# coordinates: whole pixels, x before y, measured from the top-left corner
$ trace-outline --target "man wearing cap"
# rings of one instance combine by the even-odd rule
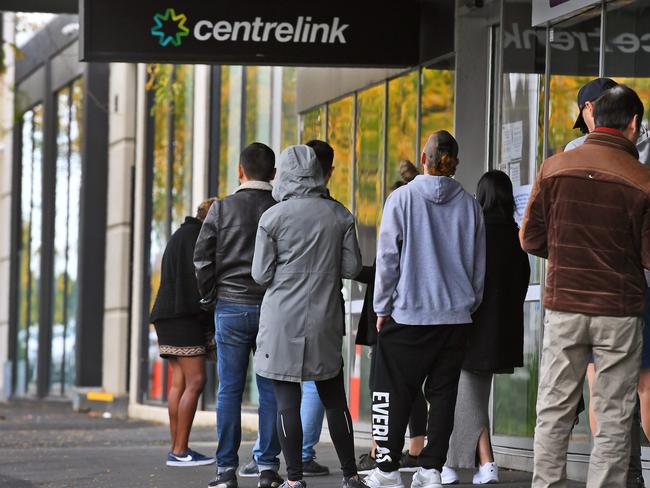
[[[570,435],[589,357],[593,353],[596,369],[592,401],[598,424],[594,437],[586,486],[593,488],[625,487],[630,450],[630,432],[635,404],[641,355],[645,291],[644,268],[650,268],[650,168],[638,163],[638,152],[635,145],[644,111],[643,104],[636,93],[626,86],[619,85],[605,91],[598,99],[593,110],[595,128],[579,148],[552,156],[543,162],[532,190],[520,231],[521,247],[531,254],[548,259],[548,270],[544,296],[545,315],[542,355],[540,364],[534,449],[534,469],[532,488],[566,487],[566,457]]]
[[[610,78],[597,78],[585,84],[578,92],[577,102],[579,110],[579,114],[573,127],[575,129],[580,129],[584,135],[568,143],[565,148],[565,151],[577,148],[585,142],[587,135],[595,129],[595,123],[593,114],[594,104],[597,99],[607,90],[619,84]],[[646,125],[641,125],[638,138],[636,142],[637,148],[639,152],[639,160],[644,164],[650,164],[650,132]]]
[[[579,113],[573,128],[582,130],[584,135],[567,144],[565,151],[577,148],[585,142],[587,135],[595,129],[595,124],[593,112],[596,100],[606,91],[618,85],[617,81],[607,78],[597,78],[587,83],[579,90],[577,100]],[[637,401],[631,435],[631,455],[628,469],[627,488],[645,488],[642,472],[640,437],[640,420],[639,405]],[[644,332],[644,347],[641,366],[639,395],[641,395],[643,405],[650,403],[650,337],[646,337],[650,327],[645,327]],[[650,132],[645,125],[641,125],[638,138],[636,142],[640,162],[644,164],[650,164]],[[590,395],[596,374],[592,357],[587,370],[587,377]],[[590,407],[589,418],[592,433],[596,432],[596,420]],[[650,292],[649,287],[646,291],[646,309],[648,309]],[[646,282],[650,286],[650,272],[646,271]],[[581,403],[578,413],[584,409],[584,402]],[[646,323],[649,323],[648,316],[646,311]],[[644,410],[649,410],[646,406]]]

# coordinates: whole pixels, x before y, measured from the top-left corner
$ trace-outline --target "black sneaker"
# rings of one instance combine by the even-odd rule
[[[326,476],[330,474],[329,468],[318,463],[313,459],[309,461],[303,461],[303,476],[305,477]]]
[[[357,464],[358,468],[358,473],[366,475],[368,474],[377,467],[375,458],[373,458],[370,453],[366,453],[361,455]]]
[[[342,488],[368,488],[368,485],[357,475],[352,477],[346,478],[344,478],[342,484]]]
[[[402,472],[415,472],[419,469],[420,465],[417,456],[412,456],[407,449],[402,454],[402,458],[401,456],[399,471]]]
[[[221,473],[218,473],[216,477],[213,481],[208,484],[208,488],[238,488],[238,484],[235,470],[232,469]]]
[[[239,469],[238,474],[241,477],[259,477],[259,471],[257,463],[254,457],[251,461]]]
[[[258,488],[276,488],[280,487],[283,483],[284,479],[279,476],[277,472],[270,470],[264,470],[259,473],[259,477]]]
[[[644,479],[642,475],[637,476],[631,478],[633,479],[628,478],[626,485],[626,488],[645,488]]]

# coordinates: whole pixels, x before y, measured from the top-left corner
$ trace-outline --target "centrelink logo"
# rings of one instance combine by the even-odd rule
[[[189,30],[185,25],[187,18],[185,14],[177,14],[173,8],[169,8],[162,14],[157,12],[153,17],[155,24],[151,29],[151,34],[156,37],[159,37],[159,44],[164,47],[170,44],[175,47],[181,46],[182,38],[189,35]]]
[[[209,40],[239,42],[265,42],[294,43],[347,44],[346,31],[350,25],[342,23],[339,17],[333,17],[330,23],[314,23],[311,16],[298,16],[294,22],[266,21],[259,17],[255,17],[252,21],[200,20],[195,23],[192,29],[192,33],[195,40],[204,42]],[[164,47],[170,45],[177,47],[181,45],[183,37],[188,36],[191,31],[186,27],[187,17],[183,14],[176,14],[175,9],[169,8],[163,14],[157,13],[153,16],[155,24],[151,30],[151,34],[159,38],[159,44]]]

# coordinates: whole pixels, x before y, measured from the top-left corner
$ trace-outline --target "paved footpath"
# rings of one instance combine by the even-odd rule
[[[214,467],[184,468],[167,468],[164,464],[167,449],[168,431],[165,426],[146,422],[109,419],[71,412],[69,405],[64,403],[47,403],[16,402],[9,404],[0,404],[0,488],[135,488],[205,488],[214,475]],[[340,487],[341,473],[331,444],[323,443],[318,446],[318,461],[331,467],[333,473],[327,477],[307,479],[309,487]],[[207,454],[215,451],[214,429],[198,428],[192,432],[192,448]],[[530,474],[503,470],[501,486],[521,488],[530,486]],[[245,433],[239,458],[244,462],[248,459],[254,440],[254,433]],[[252,488],[258,486],[255,478],[240,479],[239,488]],[[463,472],[461,481],[471,482],[471,472]],[[410,475],[404,474],[405,487],[410,487]],[[571,488],[583,487],[585,485],[576,483]]]

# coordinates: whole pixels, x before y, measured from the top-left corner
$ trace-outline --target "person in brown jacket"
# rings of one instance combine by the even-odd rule
[[[568,441],[590,354],[593,353],[596,372],[592,400],[598,426],[591,455],[587,484],[590,488],[624,486],[630,450],[630,431],[640,364],[645,293],[644,268],[650,267],[650,168],[639,163],[635,145],[644,110],[638,95],[628,87],[620,85],[606,91],[595,103],[594,113],[596,129],[589,134],[584,144],[576,149],[553,156],[544,162],[534,185],[520,232],[521,247],[529,253],[549,259],[543,305],[546,309],[537,405],[537,420],[535,432],[533,488],[565,486]]]

